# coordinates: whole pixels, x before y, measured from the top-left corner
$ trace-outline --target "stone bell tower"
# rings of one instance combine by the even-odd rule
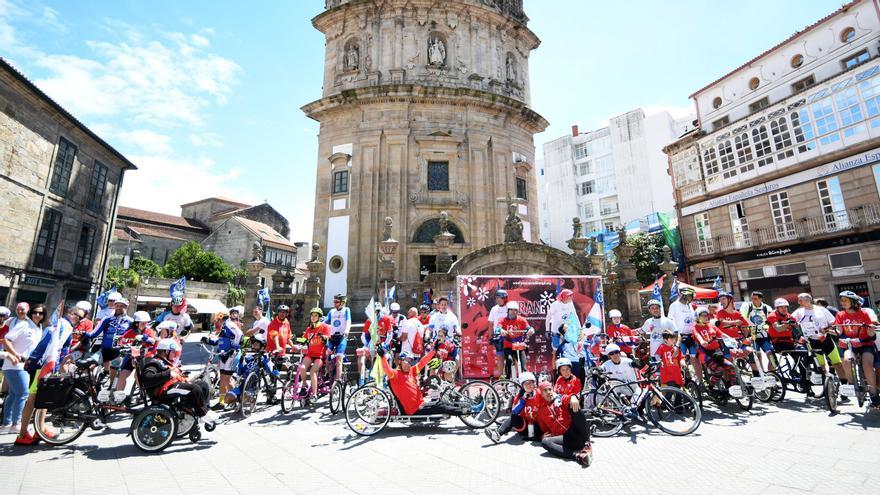
[[[545,129],[549,123],[529,107],[530,97],[528,56],[541,42],[528,27],[521,0],[326,0],[326,9],[311,21],[326,37],[323,96],[301,109],[320,124],[314,228],[314,241],[325,246],[323,282],[325,307],[335,293],[348,293],[357,312],[376,292],[381,262],[378,250],[386,217],[393,218],[393,237],[399,242],[394,263],[399,289],[417,285],[424,273],[432,271],[439,251],[433,240],[440,232],[440,212],[447,212],[445,225],[456,238],[444,252],[454,258],[503,241],[507,208],[497,198],[515,197],[525,241],[539,239],[533,135]]]

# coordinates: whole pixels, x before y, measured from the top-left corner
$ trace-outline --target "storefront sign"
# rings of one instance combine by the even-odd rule
[[[50,288],[54,287],[56,283],[55,280],[48,278],[31,275],[25,275],[22,284],[40,287]]]
[[[852,169],[880,161],[880,148],[876,148],[864,153],[821,165],[813,168],[785,176],[778,179],[748,188],[682,208],[681,213],[682,217],[705,211],[722,206],[789,187],[794,185],[819,179]]]
[[[714,284],[715,280],[719,277],[712,276],[710,277],[700,277],[695,280],[695,283],[699,285],[708,284]],[[724,281],[724,277],[723,276],[719,278],[722,282]]]
[[[767,259],[794,254],[838,247],[880,240],[880,231],[873,231],[865,233],[855,234],[810,242],[793,244],[789,246],[772,248],[752,252],[726,256],[723,259],[729,263],[735,263],[760,259]]]
[[[567,277],[547,276],[458,276],[458,298],[462,327],[462,353],[463,375],[468,378],[484,378],[492,376],[495,363],[495,347],[488,341],[494,330],[488,322],[488,316],[495,303],[494,292],[499,289],[506,289],[510,301],[519,302],[520,313],[535,330],[535,334],[528,342],[527,360],[528,369],[537,372],[551,369],[552,361],[551,339],[545,326],[546,313],[550,305],[556,298],[557,292],[562,289],[569,289],[574,293],[572,300],[580,322],[584,324],[595,304],[593,297],[598,291],[600,284],[600,277],[578,276]],[[601,319],[603,312],[600,307],[593,314]]]

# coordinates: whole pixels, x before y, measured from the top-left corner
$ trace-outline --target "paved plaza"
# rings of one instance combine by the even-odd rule
[[[471,431],[456,419],[435,427],[412,427],[393,425],[374,438],[358,438],[347,429],[342,415],[330,416],[324,401],[318,407],[282,415],[278,406],[260,406],[252,417],[243,421],[233,413],[225,414],[219,427],[195,445],[186,440],[174,442],[163,454],[141,454],[126,435],[128,423],[120,420],[105,432],[88,431],[70,447],[13,447],[13,435],[0,436],[0,454],[3,476],[0,494],[61,494],[130,493],[192,494],[317,493],[441,493],[603,493],[789,493],[810,492],[877,493],[880,486],[880,414],[866,415],[851,404],[842,406],[841,414],[831,417],[820,402],[792,393],[780,406],[756,404],[751,412],[742,412],[734,405],[721,410],[707,405],[703,423],[694,435],[677,439],[639,424],[611,439],[596,439],[594,465],[588,468],[548,456],[538,444],[530,445],[510,436],[507,442],[495,446],[480,432]]]

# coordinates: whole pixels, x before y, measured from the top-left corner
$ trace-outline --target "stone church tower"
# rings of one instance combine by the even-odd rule
[[[447,253],[457,257],[504,240],[503,230],[508,209],[498,198],[515,197],[526,241],[540,242],[533,135],[544,130],[549,122],[529,108],[530,98],[528,56],[541,42],[528,27],[521,0],[326,0],[326,9],[311,22],[326,38],[323,98],[303,106],[303,112],[320,123],[314,227],[314,241],[322,246],[324,306],[330,306],[334,293],[348,293],[357,309],[376,293],[380,273],[379,247],[386,217],[393,219],[392,238],[398,241],[394,279],[401,299],[409,299],[426,272],[436,271],[435,260],[440,251],[433,238],[440,232],[441,212],[448,213],[448,229],[456,238]]]

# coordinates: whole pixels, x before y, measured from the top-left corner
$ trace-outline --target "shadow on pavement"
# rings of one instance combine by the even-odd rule
[[[389,423],[391,424],[379,433],[369,437],[359,436],[354,433],[349,431],[347,435],[338,436],[333,438],[333,442],[341,443],[343,446],[339,450],[349,450],[374,440],[382,438],[395,437],[418,438],[430,440],[439,435],[445,436],[466,433],[476,434],[483,430],[476,430],[463,426],[456,426],[452,427],[446,426],[441,423],[437,423],[422,425],[405,425]]]
[[[85,452],[86,457],[92,460],[106,460],[121,459],[135,457],[149,457],[167,452],[177,452],[198,451],[210,448],[218,442],[211,440],[202,440],[195,444],[190,443],[188,439],[178,439],[162,452],[150,453],[144,452],[138,449],[133,444],[90,450]]]

